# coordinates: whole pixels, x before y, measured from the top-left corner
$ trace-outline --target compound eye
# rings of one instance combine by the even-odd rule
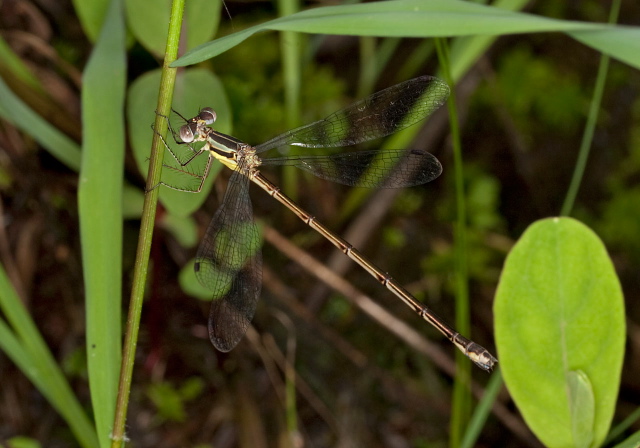
[[[216,113],[212,108],[208,107],[206,107],[201,110],[199,114],[199,118],[203,121],[204,121],[206,125],[210,125],[214,123],[216,121],[217,117]]]
[[[180,127],[179,131],[179,135],[182,141],[186,143],[192,143],[195,139],[195,135],[197,127],[196,123],[190,123]]]

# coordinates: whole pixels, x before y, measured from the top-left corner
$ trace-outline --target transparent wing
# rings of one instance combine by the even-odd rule
[[[262,261],[260,250],[260,237],[252,216],[252,207],[249,196],[249,179],[236,170],[232,175],[222,204],[213,217],[197,253],[195,266],[196,276],[201,284],[212,291],[213,297],[209,320],[209,335],[214,346],[219,350],[225,352],[230,351],[243,337],[254,315],[261,288]]]
[[[387,88],[332,114],[324,119],[286,132],[256,147],[256,152],[260,153],[276,147],[291,145],[314,148],[347,146],[382,137],[393,133],[412,125],[426,117],[441,106],[449,96],[449,86],[444,82],[431,76],[421,76]]]
[[[418,185],[431,181],[440,175],[442,171],[442,166],[435,156],[425,151],[417,150],[377,150],[367,151],[351,152],[327,156],[297,156],[278,158],[263,159],[263,165],[287,165],[294,166],[309,172],[320,178],[349,186],[373,188],[399,188]]]

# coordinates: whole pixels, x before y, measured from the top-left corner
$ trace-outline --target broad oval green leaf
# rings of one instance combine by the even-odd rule
[[[201,285],[197,278],[196,278],[194,269],[195,259],[192,259],[180,269],[179,278],[179,283],[182,290],[187,294],[200,300],[207,301],[212,301],[212,292],[207,288]]]
[[[196,277],[194,267],[195,259],[191,259],[181,270],[179,276],[179,282],[183,291],[192,296],[201,300],[209,301],[215,299],[221,299],[230,290],[234,275],[233,270],[219,271],[214,263],[210,264],[208,275],[213,276],[210,281],[217,284],[219,293],[214,294],[211,289],[203,285]],[[236,230],[252,241],[251,243],[238,245],[233,252],[230,265],[240,270],[244,264],[261,250],[262,244],[262,235],[259,227],[247,222],[239,222]],[[222,240],[229,239],[228,235],[223,234],[215,241],[219,244],[227,244]],[[224,288],[218,285],[225,284]]]
[[[222,84],[216,76],[207,70],[201,69],[190,69],[178,74],[174,95],[173,108],[188,118],[195,116],[202,107],[211,106],[217,113],[218,119],[215,124],[216,129],[225,133],[231,133],[231,110]],[[157,70],[139,77],[130,87],[127,108],[127,117],[134,156],[141,173],[147,175],[153,130],[150,125],[153,123],[161,72]],[[188,216],[200,207],[208,195],[214,180],[222,165],[214,160],[207,180],[201,192],[197,194],[173,190],[160,185],[160,200],[170,213],[183,217]],[[193,162],[188,165],[188,170],[192,172],[201,172],[206,161],[208,154],[202,154]],[[165,163],[171,165],[176,163],[166,150],[164,158]],[[162,180],[171,182],[166,176],[172,175],[171,170],[164,169]],[[169,133],[167,143],[174,145],[173,138]],[[182,124],[175,121],[174,126]]]
[[[183,217],[172,214],[168,214],[161,220],[161,226],[174,236],[182,247],[187,248],[194,248],[199,242],[198,226],[195,220],[192,216]]]
[[[146,48],[157,56],[164,54],[166,44],[170,14],[171,2],[169,1],[151,3],[147,0],[129,0],[125,1],[128,25],[136,39]],[[221,1],[203,0],[191,0],[185,4],[183,33],[182,40],[185,44],[185,49],[190,49],[212,38],[216,31],[219,23],[221,6]]]
[[[619,386],[624,350],[625,328],[624,304],[621,288],[612,264],[600,239],[582,223],[568,218],[554,218],[536,222],[527,229],[508,257],[501,277],[494,306],[497,349],[505,381],[515,402],[529,426],[545,445],[551,447],[600,446],[608,431],[613,414]],[[576,407],[588,405],[592,399],[594,412]],[[578,427],[583,432],[579,438],[574,433]],[[591,434],[585,439],[586,423]]]

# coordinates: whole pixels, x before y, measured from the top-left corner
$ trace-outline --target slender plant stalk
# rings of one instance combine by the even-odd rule
[[[498,394],[502,387],[503,379],[499,368],[491,377],[487,385],[483,396],[475,410],[459,447],[460,448],[472,448],[477,445],[477,440],[497,398]]]
[[[301,57],[302,37],[300,33],[289,31],[281,31],[280,36],[283,69],[287,125],[290,129],[298,126],[301,114],[300,96],[301,88],[301,70],[302,66]],[[286,396],[285,403],[286,421],[289,438],[288,440],[289,446],[294,446],[294,441],[299,431],[296,401],[295,374],[292,370],[294,364],[288,364],[285,376],[286,380],[285,392]],[[295,185],[298,177],[297,171],[292,167],[285,167],[283,174],[285,189],[295,201],[297,197]],[[297,13],[300,9],[300,0],[278,0],[278,12],[281,17],[287,16]],[[292,344],[291,351],[288,350],[288,356],[295,357],[295,344]]]
[[[284,91],[286,110],[286,123],[289,129],[296,127],[300,124],[301,110],[300,102],[301,82],[301,70],[302,66],[301,57],[302,37],[300,33],[289,31],[280,31],[280,44],[282,60]],[[298,196],[296,187],[298,176],[297,170],[293,167],[284,167],[282,174],[284,189],[293,200],[297,200]],[[300,0],[277,0],[279,17],[287,17],[300,11]],[[296,153],[295,147],[291,147],[292,154]]]
[[[621,436],[633,425],[640,420],[640,408],[638,408],[632,412],[621,422],[611,429],[604,442],[602,446],[606,446],[612,444],[613,441],[617,439]]]
[[[601,55],[597,77],[592,100],[577,159],[570,185],[561,210],[561,216],[567,216],[571,214],[584,172],[592,144],[594,132],[598,117],[608,70],[609,62],[609,56],[603,53]],[[620,6],[620,0],[613,0],[609,18],[609,23],[616,23],[619,14]]]
[[[371,94],[380,71],[376,69],[379,65],[377,58],[377,38],[370,36],[362,36],[359,38],[360,60],[360,64],[359,77],[356,96],[358,98],[362,98]]]
[[[296,403],[297,394],[296,393],[296,382],[295,361],[296,349],[297,345],[295,337],[289,337],[287,343],[286,352],[285,377],[285,399],[286,417],[288,436],[287,442],[289,447],[293,448],[299,445],[299,439],[300,435]]]
[[[150,249],[151,244],[159,190],[156,186],[160,181],[164,152],[164,148],[158,134],[154,133],[152,147],[149,170],[146,187],[148,192],[145,196],[134,272],[134,276],[127,322],[115,417],[112,435],[112,448],[117,448],[121,447],[125,438],[124,430],[138,335],[141,310],[148,269]],[[170,110],[177,69],[170,68],[170,64],[177,58],[185,0],[174,0],[172,4],[168,35],[157,106],[157,112],[168,117]],[[166,121],[157,114],[154,129],[162,135],[166,135],[167,129]]]
[[[281,31],[280,37],[285,94],[285,100],[287,115],[287,125],[291,128],[299,125],[300,115],[301,65],[301,38],[300,33],[288,31]],[[296,13],[300,10],[300,4],[298,0],[278,0],[278,12],[281,17],[289,16]]]
[[[470,329],[468,278],[466,224],[466,209],[464,183],[464,172],[459,129],[457,115],[455,89],[452,88],[448,101],[448,105],[454,161],[456,205],[457,218],[455,229],[455,240],[454,244],[456,267],[456,327],[460,333],[469,336]],[[470,416],[471,401],[470,388],[470,364],[462,353],[456,351],[456,367],[457,371],[454,383],[450,446],[455,447],[459,446]],[[447,42],[443,39],[435,39],[436,48],[443,75],[446,81],[450,86],[454,86],[449,63],[449,50]]]

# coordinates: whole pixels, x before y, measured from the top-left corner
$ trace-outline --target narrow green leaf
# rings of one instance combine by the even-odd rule
[[[174,66],[193,64],[212,57],[236,45],[257,32],[268,30],[284,30],[311,33],[377,36],[385,37],[400,36],[427,37],[464,36],[480,34],[495,35],[515,33],[572,30],[587,30],[604,29],[602,25],[563,21],[481,5],[471,2],[452,0],[395,0],[369,3],[324,7],[306,10],[299,13],[267,22],[202,45],[189,52],[175,62]]]
[[[460,445],[460,448],[471,448],[477,445],[477,440],[486,423],[486,421],[491,414],[493,405],[497,398],[499,393],[502,388],[503,382],[501,371],[499,369],[493,373],[485,389],[483,397],[474,410],[473,414]]]
[[[80,167],[80,150],[77,144],[61,132],[47,122],[30,108],[10,90],[0,76],[0,116],[24,132],[32,136],[39,144],[45,148],[55,157],[74,171],[78,171]]]
[[[68,424],[81,445],[86,448],[94,448],[97,443],[97,437],[91,423],[73,393],[64,376],[30,316],[15,292],[2,266],[0,266],[0,309],[10,324],[11,328],[0,319],[0,348],[20,369],[63,417]]]
[[[586,45],[628,64],[636,68],[640,68],[640,28],[636,27],[630,27],[621,25],[602,30],[585,32],[581,31],[571,32],[567,34]]]
[[[565,218],[554,218],[537,222],[528,228],[508,257],[500,280],[494,309],[498,354],[506,383],[514,400],[531,429],[549,447],[579,446],[585,440],[575,440],[574,428],[583,428],[589,420],[593,421],[589,429],[593,435],[590,447],[600,446],[609,429],[617,397],[624,352],[625,324],[623,295],[614,268],[601,241],[591,230],[576,220]],[[589,403],[587,383],[592,387],[594,414],[592,419],[585,410],[577,411],[575,405]],[[575,372],[581,372],[578,379],[574,378]]]
[[[627,416],[624,420],[616,425],[609,433],[603,445],[607,445],[611,443],[611,441],[618,439],[618,437],[624,433],[633,425],[640,419],[640,408],[636,408],[632,413]]]
[[[87,354],[92,402],[100,446],[109,446],[115,408],[121,351],[122,228],[124,144],[124,97],[126,82],[126,59],[124,14],[121,0],[113,0],[110,7],[101,32],[83,75],[82,106],[83,136],[83,155],[78,195],[81,239],[87,310]]]
[[[640,431],[638,431],[626,439],[622,442],[614,446],[614,448],[636,448],[640,447]]]
[[[41,91],[42,87],[40,82],[18,55],[14,52],[4,39],[0,35],[0,65],[4,68],[3,72],[9,72],[18,79],[28,85],[33,89],[37,91]]]
[[[235,46],[256,33],[269,30],[293,31],[309,33],[392,37],[396,36],[415,37],[446,37],[480,35],[495,36],[508,34],[550,32],[565,32],[584,43],[636,67],[640,67],[640,28],[553,19],[459,0],[396,0],[350,5],[331,6],[312,9],[264,23],[199,46],[184,55],[172,65],[176,67],[194,64],[213,57]]]

